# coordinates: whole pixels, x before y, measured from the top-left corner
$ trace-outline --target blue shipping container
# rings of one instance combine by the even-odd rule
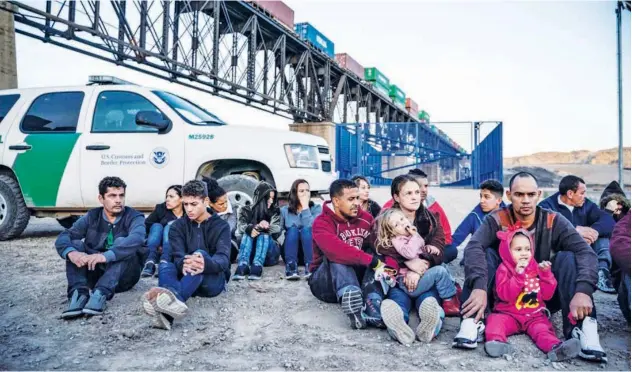
[[[334,43],[326,37],[310,24],[306,22],[295,24],[295,31],[301,39],[305,40],[311,43],[316,47],[321,50],[332,58],[336,57],[335,56]]]

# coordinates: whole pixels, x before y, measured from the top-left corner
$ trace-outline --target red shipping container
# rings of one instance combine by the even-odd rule
[[[410,98],[407,98],[405,107],[409,109],[412,109],[412,111],[417,112],[418,112],[418,104]]]
[[[275,19],[289,27],[293,32],[294,28],[294,11],[282,1],[273,1],[255,0],[251,1],[256,6],[271,14]]]
[[[364,77],[364,67],[347,54],[345,53],[339,53],[335,55],[336,62],[342,67],[345,68],[354,73],[361,79]]]

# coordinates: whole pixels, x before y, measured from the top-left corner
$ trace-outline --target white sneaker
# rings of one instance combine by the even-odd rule
[[[460,329],[453,341],[452,347],[458,348],[469,349],[474,349],[477,347],[478,343],[483,341],[485,326],[482,321],[475,323],[473,318],[466,318],[461,321]]]
[[[603,362],[607,363],[607,356],[600,344],[596,318],[587,317],[583,320],[581,330],[579,327],[575,327],[572,332],[572,337],[579,339],[581,346],[581,351],[579,352],[579,356],[584,359],[591,361]]]

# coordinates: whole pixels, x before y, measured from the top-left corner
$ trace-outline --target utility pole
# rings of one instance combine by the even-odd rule
[[[621,18],[623,5],[623,1],[617,1],[616,17],[617,25],[616,32],[617,30],[617,71],[618,77],[617,81],[618,97],[618,183],[624,187],[623,176],[623,125],[622,110],[623,112],[622,103],[622,62],[621,51],[622,47],[621,34]]]

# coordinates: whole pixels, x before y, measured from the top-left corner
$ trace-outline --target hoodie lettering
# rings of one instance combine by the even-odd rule
[[[364,240],[369,236],[370,232],[366,229],[362,228],[354,228],[356,229],[351,229],[340,232],[339,235],[340,239],[347,244],[355,247],[361,250]]]

